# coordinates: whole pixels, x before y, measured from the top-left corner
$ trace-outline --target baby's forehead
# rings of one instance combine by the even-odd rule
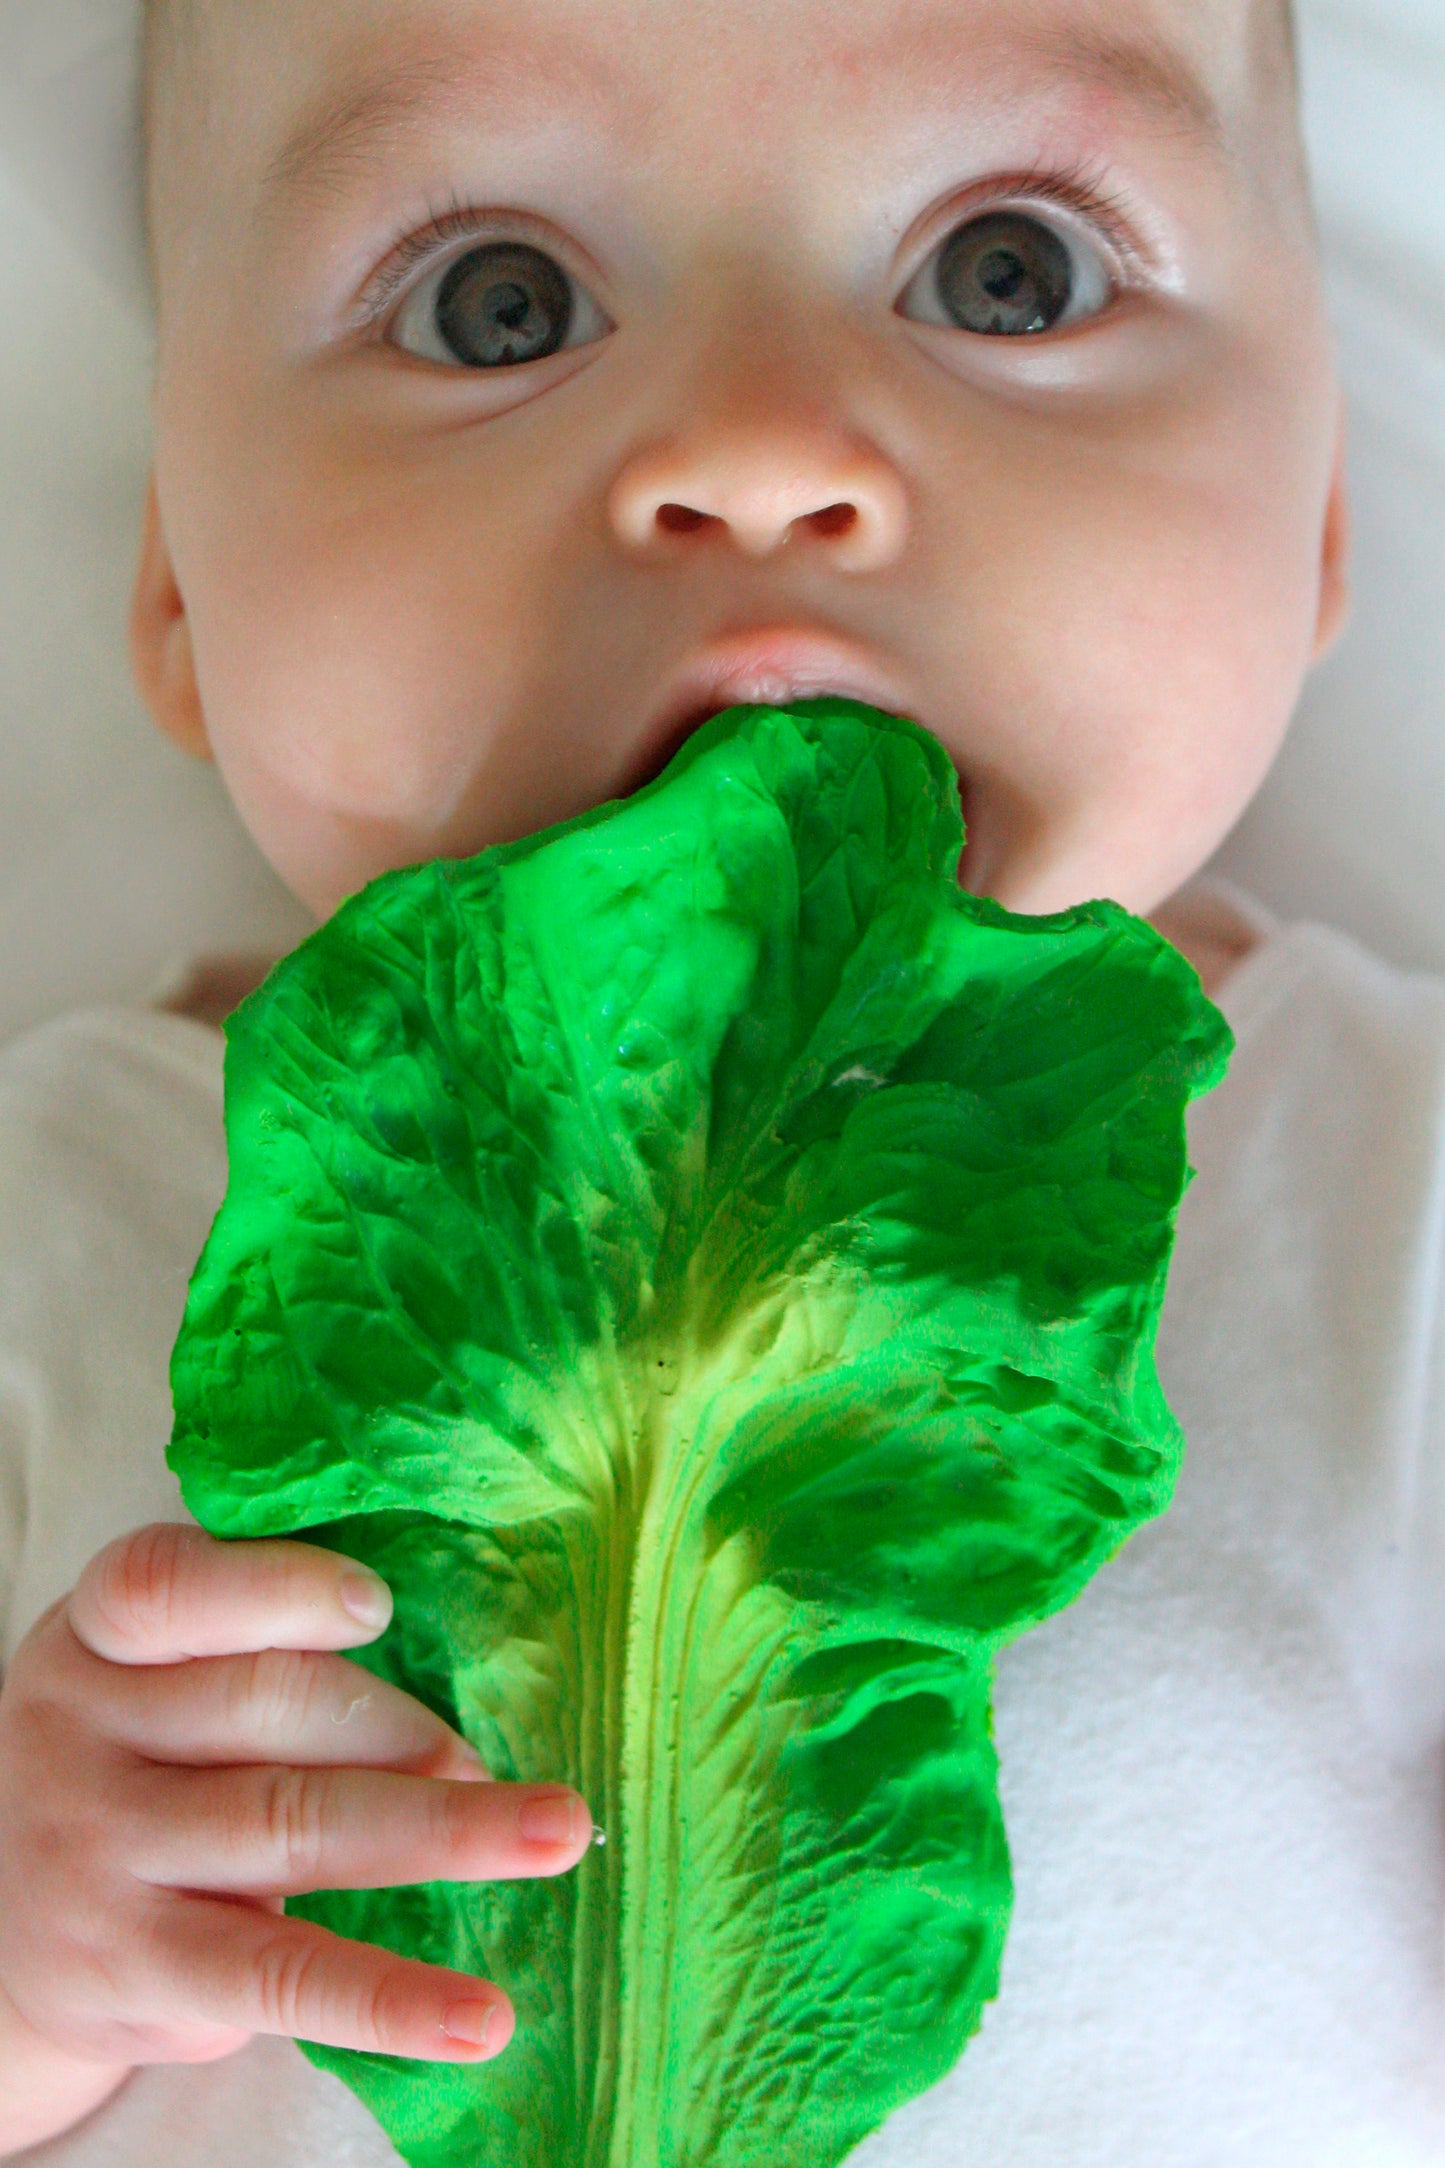
[[[157,69],[176,59],[203,60],[224,77],[245,68],[253,101],[284,107],[307,75],[360,74],[400,48],[421,59],[492,51],[499,62],[521,67],[529,54],[554,76],[558,97],[583,87],[588,63],[605,56],[614,77],[637,64],[662,108],[669,78],[658,65],[659,50],[672,40],[699,62],[724,56],[745,73],[750,54],[761,64],[788,52],[849,74],[866,65],[872,78],[906,80],[919,63],[947,55],[986,68],[1004,55],[1040,69],[1054,67],[1071,46],[1083,66],[1116,57],[1118,72],[1178,82],[1195,72],[1220,96],[1290,46],[1291,0],[975,0],[742,0],[731,0],[718,15],[677,8],[675,0],[367,0],[338,9],[332,0],[146,0],[152,59]],[[790,82],[802,101],[816,100],[819,84],[811,75],[769,79],[773,110],[784,103]]]
[[[1265,94],[1291,82],[1290,0],[729,0],[721,11],[677,7],[677,0],[358,0],[340,9],[330,0],[148,0],[152,213],[183,220],[197,162],[224,192],[228,167],[250,196],[264,176],[297,174],[313,162],[318,182],[402,142],[406,131],[450,111],[484,131],[558,119],[602,122],[635,155],[688,142],[691,168],[702,140],[713,152],[689,186],[703,187],[708,166],[743,148],[761,165],[786,166],[791,142],[899,122],[914,104],[942,114],[951,97],[965,138],[974,96],[1046,88],[1131,107],[1154,129],[1265,144],[1293,133],[1293,100]]]

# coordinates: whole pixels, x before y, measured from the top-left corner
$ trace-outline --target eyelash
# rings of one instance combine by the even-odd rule
[[[493,222],[455,196],[445,208],[429,208],[425,223],[397,245],[366,286],[357,309],[363,324],[372,324],[379,320],[404,288],[413,272],[434,260],[448,244],[480,239],[490,231]],[[511,214],[510,224],[517,224],[516,214]]]
[[[1100,229],[1124,264],[1137,268],[1142,256],[1121,198],[1105,186],[1101,171],[1082,162],[1060,170],[1040,165],[981,184],[964,206],[954,206],[954,226],[988,202],[1040,201],[1072,212]],[[404,289],[414,272],[430,263],[449,245],[481,239],[492,231],[493,222],[454,194],[447,205],[429,208],[424,224],[400,242],[375,273],[358,301],[357,318],[363,329],[375,326]],[[953,228],[947,225],[932,244],[938,246]],[[517,214],[508,214],[508,225],[517,225]]]
[[[1121,195],[1107,187],[1103,169],[1081,160],[1061,169],[1038,164],[1017,173],[999,176],[982,183],[951,207],[949,218],[931,244],[936,248],[958,225],[991,203],[1042,202],[1071,212],[1098,228],[1121,260],[1133,270],[1142,267],[1145,258]]]

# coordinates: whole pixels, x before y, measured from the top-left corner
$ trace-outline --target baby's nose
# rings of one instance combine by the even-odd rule
[[[882,455],[863,444],[838,438],[814,443],[749,435],[655,449],[634,459],[618,477],[610,493],[609,511],[614,530],[630,550],[653,554],[677,546],[677,538],[726,539],[750,557],[766,557],[795,535],[821,543],[838,570],[872,571],[892,563],[903,548],[908,526],[908,502],[901,476]]]

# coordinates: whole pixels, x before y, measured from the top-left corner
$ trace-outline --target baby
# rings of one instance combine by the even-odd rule
[[[875,2164],[1445,2161],[1437,1749],[1445,1730],[1444,1537],[1429,1289],[1441,1238],[1424,1202],[1445,1069],[1445,998],[1317,928],[1279,930],[1247,901],[1189,884],[1255,794],[1347,601],[1341,419],[1298,133],[1285,0],[271,0],[157,0],[147,27],[151,237],[159,320],[156,457],[131,628],[138,678],[161,729],[218,767],[242,821],[292,890],[322,915],[387,868],[479,851],[639,788],[719,706],[838,690],[922,722],[948,747],[962,782],[966,885],[1031,914],[1105,894],[1156,920],[1223,1001],[1241,1041],[1230,1081],[1202,1108],[1160,1363],[1191,1448],[1178,1503],[1073,1607],[1000,1663],[997,1719],[1019,1896],[1001,1998],[954,2074],[863,2149]],[[167,1359],[190,1271],[224,1186],[219,1034],[193,1018],[108,1011],[38,1032],[0,1063],[0,1168],[0,1367],[0,1595],[8,1604],[0,1727],[0,2151],[62,2163],[384,2163],[396,2157],[360,2105],[289,2045],[297,2037],[406,2057],[475,2061],[504,2053],[516,2021],[504,1985],[394,1958],[283,1916],[288,1893],[569,1872],[593,1836],[588,1804],[565,1788],[497,1784],[439,1719],[345,1659],[386,1625],[388,1591],[328,1552],[289,1541],[220,1546],[189,1525],[164,1464]]]

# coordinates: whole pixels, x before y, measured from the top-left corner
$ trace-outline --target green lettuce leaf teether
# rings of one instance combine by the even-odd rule
[[[1064,1604],[1173,1490],[1182,1447],[1152,1357],[1185,1161],[1185,1106],[1223,1073],[1231,1038],[1184,961],[1146,926],[1108,902],[1028,920],[958,890],[961,814],[950,762],[925,731],[832,697],[716,717],[639,796],[518,844],[382,878],[303,946],[232,1019],[226,1073],[231,1186],[196,1275],[174,1364],[174,1466],[200,1522],[227,1537],[301,1531],[373,1564],[397,1593],[395,1624],[361,1659],[460,1726],[498,1778],[575,1784],[609,1840],[558,1879],[315,1896],[291,1907],[337,1930],[494,1978],[516,2003],[518,2032],[497,2061],[465,2068],[310,2049],[360,2094],[416,2168],[827,2168],[954,2063],[995,1992],[1012,1892],[989,1721],[992,1660],[1002,1643]]]

